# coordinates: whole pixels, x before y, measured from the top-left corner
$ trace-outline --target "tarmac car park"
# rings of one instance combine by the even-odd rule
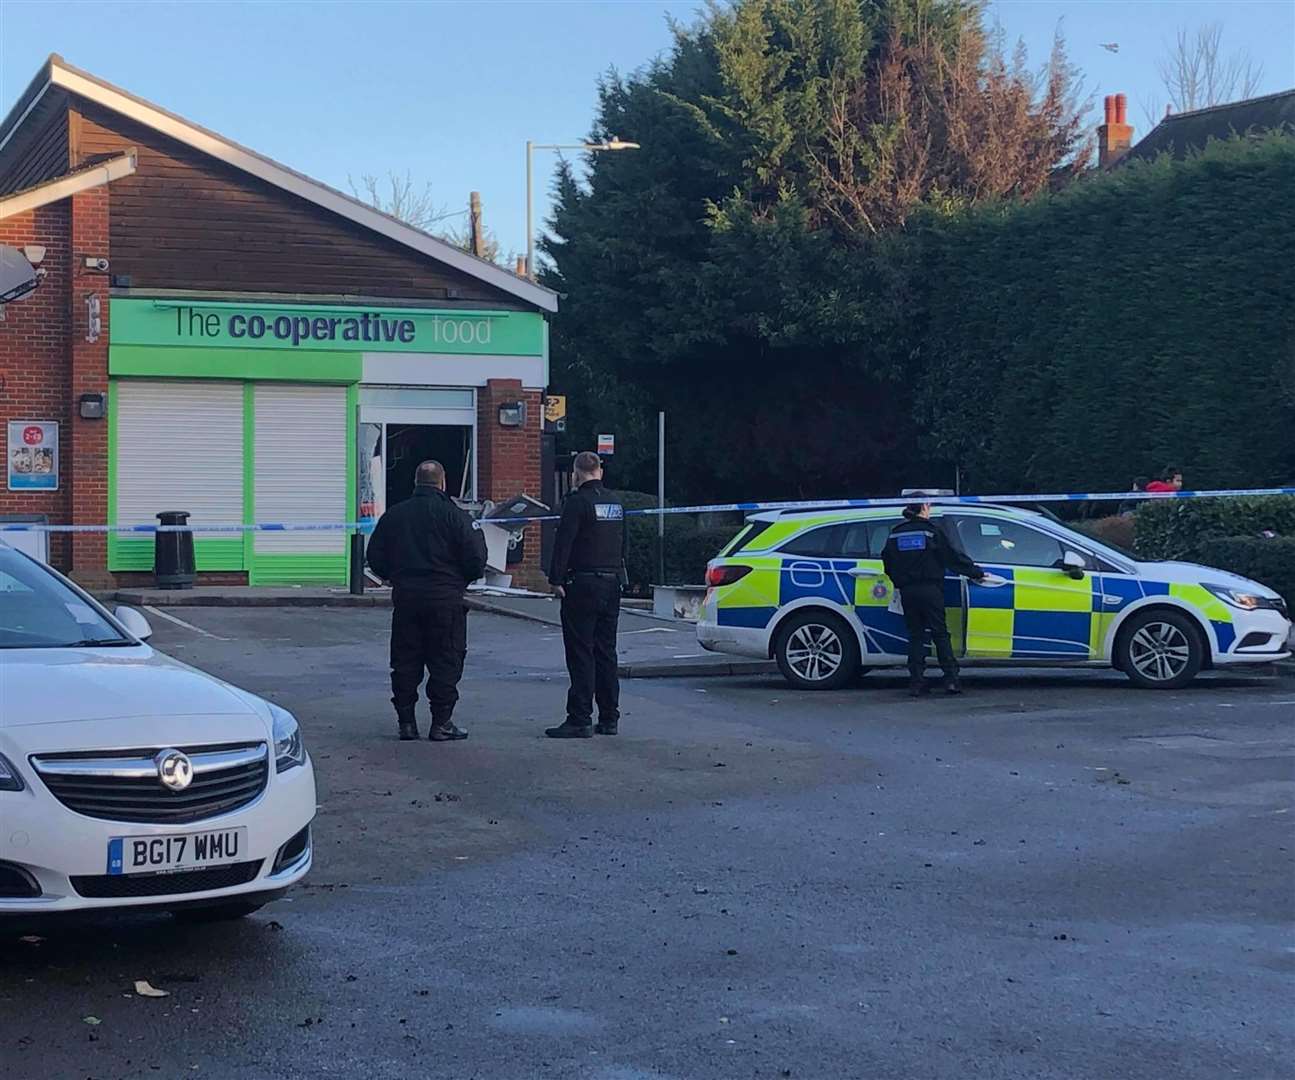
[[[946,613],[956,652],[970,665],[1112,666],[1142,688],[1175,689],[1186,685],[1204,668],[1267,663],[1287,658],[1291,624],[1284,600],[1267,587],[1221,570],[1185,562],[1150,562],[1077,532],[1043,512],[1003,506],[964,504],[934,507],[933,515],[955,543],[990,574],[985,585],[950,576],[945,581]],[[708,567],[706,594],[697,629],[699,643],[708,650],[776,660],[787,682],[800,689],[836,689],[872,668],[903,665],[908,644],[903,617],[881,563],[882,545],[900,517],[898,506],[828,511],[775,511],[757,514]]]

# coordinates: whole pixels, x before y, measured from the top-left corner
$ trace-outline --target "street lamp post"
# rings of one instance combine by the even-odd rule
[[[598,152],[632,150],[640,148],[639,144],[621,140],[614,135],[608,139],[597,143],[586,142],[567,144],[542,144],[527,140],[526,145],[526,225],[527,239],[526,274],[531,281],[535,281],[534,254],[533,206],[533,151],[538,150],[582,150],[592,153]]]

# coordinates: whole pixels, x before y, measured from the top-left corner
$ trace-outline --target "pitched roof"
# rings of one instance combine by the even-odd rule
[[[0,196],[0,220],[30,210],[133,174],[136,170],[136,154],[132,151],[119,155],[96,155],[81,165],[58,176]]]
[[[414,227],[367,204],[127,92],[69,64],[56,54],[49,58],[0,125],[0,155],[21,132],[25,121],[58,91],[82,97],[129,118],[276,187],[460,271],[542,310],[557,311],[557,293]]]
[[[1191,151],[1203,149],[1209,140],[1276,130],[1295,134],[1295,89],[1167,116],[1117,162],[1123,164],[1129,161],[1154,159],[1164,152],[1181,159]]]

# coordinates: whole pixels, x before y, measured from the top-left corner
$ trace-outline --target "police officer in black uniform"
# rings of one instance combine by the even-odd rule
[[[900,594],[909,639],[908,658],[911,696],[917,697],[929,691],[923,674],[926,656],[926,635],[929,631],[934,642],[938,661],[943,672],[945,690],[953,695],[961,692],[957,660],[953,651],[945,615],[944,578],[946,570],[980,582],[985,576],[985,571],[971,561],[930,518],[931,504],[908,505],[903,512],[905,520],[891,531],[883,550],[883,562],[886,574]]]
[[[393,585],[393,614],[390,653],[392,691],[400,740],[417,740],[419,735],[414,713],[425,670],[432,718],[429,740],[440,742],[467,739],[467,733],[451,722],[467,650],[465,588],[483,575],[488,557],[484,538],[469,516],[446,495],[444,467],[436,461],[425,461],[416,469],[414,497],[392,507],[380,518],[368,543],[367,560],[374,572]]]
[[[561,602],[561,616],[566,659],[570,680],[566,717],[562,725],[545,730],[551,738],[588,738],[594,733],[616,735],[619,717],[619,693],[616,644],[622,579],[627,542],[622,503],[602,486],[602,462],[596,454],[586,451],[576,455],[572,468],[576,488],[564,502],[548,576]],[[598,725],[591,725],[595,699],[598,707]]]

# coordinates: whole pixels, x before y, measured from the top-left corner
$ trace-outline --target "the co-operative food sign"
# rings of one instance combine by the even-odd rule
[[[121,298],[111,302],[111,340],[115,344],[376,352],[380,351],[541,355],[543,351],[543,319],[537,312],[353,308],[334,306],[243,305],[235,303],[191,304]]]

